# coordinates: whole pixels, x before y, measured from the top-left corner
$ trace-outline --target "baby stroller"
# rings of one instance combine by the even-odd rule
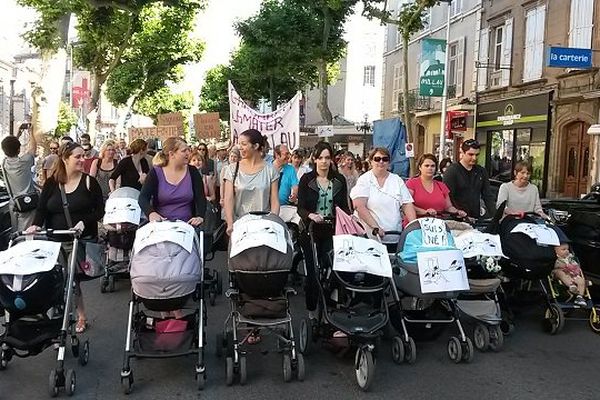
[[[507,323],[503,324],[501,298],[503,298],[501,280],[498,275],[501,270],[498,262],[503,256],[499,235],[484,234],[485,226],[478,225],[472,226],[463,222],[448,221],[449,225],[453,234],[456,246],[463,254],[469,282],[470,290],[459,294],[457,305],[459,309],[470,321],[474,322],[473,339],[475,347],[480,351],[500,351],[504,342],[503,326],[507,329]]]
[[[283,377],[285,382],[289,382],[294,374],[300,381],[304,380],[305,374],[304,358],[296,349],[291,313],[289,307],[289,297],[296,292],[285,286],[292,266],[292,245],[289,232],[283,220],[277,215],[262,213],[252,213],[244,216],[234,223],[230,249],[229,267],[230,287],[225,294],[230,300],[231,310],[225,322],[224,332],[217,334],[217,356],[221,356],[225,351],[226,363],[226,385],[232,385],[237,375],[241,386],[247,382],[246,344],[260,332],[273,334],[278,340],[278,346],[283,355],[282,359]]]
[[[377,346],[389,320],[389,315],[385,295],[390,288],[392,272],[385,246],[373,240],[351,235],[333,235],[333,252],[326,254],[318,254],[314,229],[315,225],[312,221],[308,228],[318,284],[319,299],[317,305],[317,315],[315,319],[307,318],[302,321],[300,331],[300,349],[305,354],[309,354],[319,339],[335,346],[347,349],[356,347],[354,368],[357,382],[361,390],[367,391],[374,378]],[[404,343],[400,337],[395,337],[392,352],[393,359],[398,363],[404,361]],[[330,220],[318,227],[325,230],[328,224],[333,234],[333,225]]]
[[[141,214],[141,210],[138,203],[139,191],[133,188],[127,187],[121,187],[110,194],[105,206],[105,214],[103,224],[106,230],[106,239],[108,246],[106,253],[107,260],[106,264],[105,273],[100,282],[100,289],[102,293],[111,292],[115,291],[115,283],[117,279],[129,279],[129,260],[135,237],[135,233],[140,223]]]
[[[466,335],[460,320],[457,300],[459,293],[469,290],[468,282],[462,253],[455,247],[453,238],[444,220],[431,218],[421,218],[409,223],[402,232],[398,248],[397,267],[394,279],[401,298],[399,316],[392,320],[398,330],[399,322],[414,325],[423,325],[429,329],[437,325],[446,324],[456,324],[460,336],[452,336],[449,340],[447,349],[450,359],[456,363],[473,361],[474,351],[471,339]],[[436,336],[440,330],[435,331]]]
[[[132,295],[129,305],[127,331],[121,380],[122,388],[126,394],[131,392],[134,380],[130,360],[134,358],[170,358],[191,355],[197,355],[195,374],[197,390],[203,389],[206,377],[203,348],[204,349],[206,316],[203,298],[202,271],[203,257],[203,236],[201,231],[198,236],[193,227],[183,222],[164,222],[149,222],[137,231],[131,262]]]
[[[506,216],[500,225],[499,231],[503,252],[506,257],[501,260],[502,274],[506,279],[503,285],[511,304],[522,303],[528,305],[542,301],[547,301],[549,297],[547,285],[547,280],[553,269],[556,259],[554,246],[558,244],[558,233],[553,226],[536,214],[527,212],[522,218],[511,216]],[[561,325],[561,315],[558,311],[558,307],[548,304],[544,319],[544,326],[552,332],[558,330]],[[510,324],[514,326],[512,310],[508,310],[507,316]],[[535,283],[539,284],[541,292],[532,289]],[[535,239],[539,233],[541,239]]]
[[[72,354],[78,359],[80,365],[85,366],[89,359],[89,342],[87,338],[81,345],[75,329],[76,309],[74,298],[74,279],[76,268],[76,251],[73,251],[68,262],[60,243],[52,240],[55,235],[67,235],[72,237],[73,248],[77,249],[82,228],[77,227],[71,230],[53,230],[40,231],[34,235],[18,236],[11,240],[8,249],[0,254],[0,304],[5,310],[5,331],[0,337],[0,370],[6,369],[13,356],[24,358],[37,355],[49,347],[58,347],[56,367],[50,371],[48,391],[51,397],[56,397],[62,387],[69,396],[74,393],[76,386],[76,375],[74,369],[65,369],[64,360],[67,339],[69,335]]]

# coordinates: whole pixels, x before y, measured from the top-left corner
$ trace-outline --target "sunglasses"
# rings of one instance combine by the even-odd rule
[[[58,150],[58,147],[50,147],[50,150]]]
[[[386,156],[381,157],[379,156],[375,156],[374,158],[373,156],[373,161],[377,163],[382,162],[386,163],[390,161],[390,158]]]
[[[480,148],[480,144],[477,140],[473,139],[469,139],[465,141],[464,141],[461,147],[464,149],[462,150],[466,150],[470,148],[474,149],[478,149]]]

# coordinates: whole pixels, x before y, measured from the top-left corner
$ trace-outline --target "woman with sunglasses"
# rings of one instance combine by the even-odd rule
[[[388,171],[390,164],[390,153],[386,148],[376,147],[370,153],[368,158],[372,168],[359,177],[355,186],[351,192],[350,196],[353,201],[354,208],[363,222],[367,225],[372,236],[382,238],[387,231],[401,231],[403,215],[407,222],[414,220],[416,216],[412,198],[403,180],[399,176]]]
[[[27,229],[26,233],[35,233],[42,225],[49,229],[62,230],[72,228],[68,223],[63,203],[61,191],[65,194],[68,213],[72,224],[76,224],[81,220],[85,226],[81,237],[87,241],[96,241],[98,236],[98,222],[104,214],[104,208],[102,198],[102,191],[96,179],[84,173],[84,151],[79,143],[72,142],[61,145],[58,154],[58,159],[51,175],[45,183],[42,190],[32,226]],[[79,279],[76,279],[76,298],[78,319],[76,325],[76,333],[81,333],[88,328]],[[70,242],[66,242],[62,244],[68,254],[73,250]],[[70,236],[64,239],[69,240]]]
[[[446,212],[463,217],[467,216],[465,212],[454,207],[450,200],[448,187],[442,182],[435,180],[435,176],[437,168],[437,158],[432,154],[423,154],[419,159],[417,164],[419,172],[417,176],[408,180],[406,184],[414,201],[414,206],[417,216],[435,216],[441,213]]]

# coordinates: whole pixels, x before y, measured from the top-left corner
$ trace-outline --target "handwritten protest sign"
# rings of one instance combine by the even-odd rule
[[[158,127],[169,126],[176,126],[178,132],[177,136],[182,136],[184,132],[183,130],[184,122],[183,114],[180,112],[174,112],[170,113],[159,114],[157,117],[157,123]]]
[[[422,236],[422,245],[428,247],[444,247],[448,246],[448,233],[446,229],[446,225],[444,221],[440,219],[430,218],[423,218],[418,220],[421,226]]]
[[[230,120],[231,132],[231,140],[233,144],[237,144],[239,134],[248,129],[255,129],[259,131],[268,138],[269,143],[272,148],[280,144],[287,145],[290,149],[294,149],[300,145],[300,122],[299,118],[300,102],[301,93],[300,92],[292,99],[273,112],[262,114],[258,112],[248,105],[238,94],[230,81],[229,83]]]
[[[157,127],[131,128],[130,127],[128,132],[129,140],[132,141],[136,139],[146,139],[157,138],[161,140],[165,140],[169,137],[177,136],[181,136],[182,132],[181,132],[179,127],[175,126],[159,126]]]
[[[221,133],[220,128],[220,121],[218,112],[213,112],[209,113],[195,114],[194,117],[194,122],[195,132],[198,139],[203,140],[201,139],[220,138]]]

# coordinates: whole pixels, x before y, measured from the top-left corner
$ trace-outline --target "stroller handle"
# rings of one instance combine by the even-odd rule
[[[315,225],[326,225],[333,226],[334,222],[334,218],[329,216],[327,217],[323,217],[323,222],[318,223],[312,220],[310,222],[308,226],[309,235],[312,237],[313,236],[314,228]]]
[[[34,235],[34,240],[35,238],[48,237],[54,235],[68,235],[74,237],[79,237],[85,228],[84,222],[80,221],[72,228],[59,230],[50,228],[37,230],[35,232],[31,233],[24,231],[20,231],[16,232],[11,235],[11,239],[15,239],[22,236],[29,236]]]

